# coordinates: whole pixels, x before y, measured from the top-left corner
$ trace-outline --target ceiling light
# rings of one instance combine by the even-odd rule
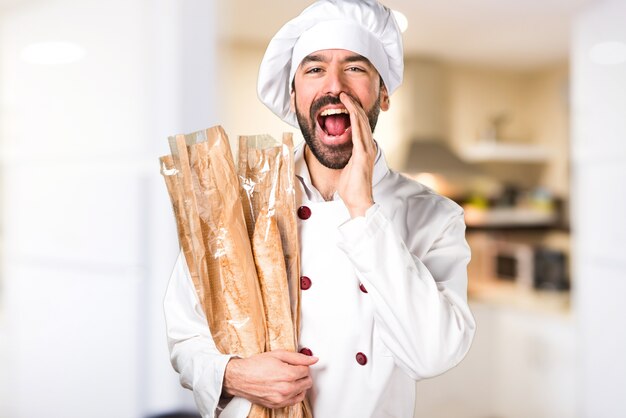
[[[85,56],[85,49],[79,45],[70,42],[52,41],[45,42],[34,43],[27,46],[22,50],[20,55],[21,59],[29,63],[44,65],[60,65],[67,64],[79,61]]]
[[[590,49],[589,56],[592,62],[602,65],[614,65],[626,62],[626,43],[613,41],[602,42],[595,45]]]
[[[396,10],[392,10],[392,12],[401,31],[401,32],[405,32],[407,30],[408,26],[408,20],[406,16],[402,13]]]

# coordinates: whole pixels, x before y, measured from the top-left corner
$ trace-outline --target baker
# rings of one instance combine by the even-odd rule
[[[259,68],[258,96],[277,116],[300,129],[306,142],[295,149],[296,174],[301,193],[298,212],[301,255],[301,330],[298,353],[280,351],[259,354],[243,360],[217,352],[183,258],[179,257],[166,294],[165,305],[168,338],[173,366],[179,372],[182,385],[192,390],[202,417],[213,417],[218,410],[222,417],[246,417],[252,402],[272,408],[294,404],[308,396],[315,418],[388,417],[413,417],[417,381],[440,374],[459,363],[469,349],[476,326],[466,300],[467,269],[470,253],[464,237],[465,226],[462,209],[451,201],[389,169],[372,135],[380,112],[390,108],[390,96],[403,80],[402,36],[390,10],[374,0],[319,0],[279,30],[271,41]]]

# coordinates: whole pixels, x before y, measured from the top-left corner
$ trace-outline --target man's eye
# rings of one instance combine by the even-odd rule
[[[312,67],[314,68],[307,69],[305,72],[306,74],[310,74],[319,73],[323,70],[322,69],[318,67]]]
[[[362,68],[358,67],[348,67],[348,69],[347,70],[351,72],[364,72],[364,70]]]

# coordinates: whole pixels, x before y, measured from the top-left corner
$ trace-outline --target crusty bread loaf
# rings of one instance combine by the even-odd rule
[[[238,172],[243,203],[253,248],[253,252],[263,299],[267,329],[267,350],[283,349],[291,351],[296,350],[299,325],[300,298],[299,275],[299,253],[295,196],[295,181],[291,135],[287,134],[281,143],[266,135],[239,137],[239,157]],[[307,400],[298,404],[271,411],[271,418],[308,418],[312,416]]]
[[[166,185],[173,209],[175,217],[179,242],[185,258],[196,291],[203,305],[204,294],[203,285],[204,280],[200,279],[198,256],[194,250],[192,239],[190,220],[185,210],[185,206],[182,187],[179,181],[178,171],[175,167],[173,157],[170,155],[160,157],[161,167],[161,173],[164,177]]]
[[[294,351],[296,347],[291,318],[291,311],[286,271],[280,235],[275,217],[270,215],[266,207],[258,214],[252,241],[253,253],[263,299],[267,329],[267,346],[268,350],[284,349]]]
[[[296,183],[293,153],[293,142],[291,133],[283,133],[283,145],[281,149],[281,160],[279,178],[279,186],[277,190],[276,205],[276,216],[280,233],[287,274],[295,338],[298,339],[300,326],[300,258],[297,221],[296,216]]]
[[[172,156],[161,157],[162,170],[175,214],[180,244],[215,343],[220,352],[246,357],[268,350],[282,349],[296,351],[299,326],[299,251],[298,247],[293,159],[291,137],[286,135],[282,144],[267,136],[240,138],[239,172],[237,177],[226,134],[220,126],[198,132],[169,138]],[[254,418],[308,418],[312,417],[308,401],[273,411],[254,404],[248,416]]]

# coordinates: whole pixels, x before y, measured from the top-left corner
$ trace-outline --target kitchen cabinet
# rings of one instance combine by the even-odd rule
[[[496,416],[511,418],[525,418],[529,417],[542,418],[572,418],[576,416],[576,371],[575,334],[570,318],[557,316],[552,317],[536,314],[527,314],[519,311],[499,309],[496,321],[497,336],[494,340],[495,352],[494,359],[496,396],[494,398]]]
[[[471,146],[462,147],[461,154],[466,161],[476,163],[493,162],[516,163],[546,163],[550,157],[549,151],[544,147],[538,144],[522,143],[506,143],[494,141],[490,142],[483,141]]]
[[[527,71],[521,71],[453,65],[446,66],[446,90],[445,100],[447,113],[446,136],[451,146],[467,161],[478,164],[485,174],[505,184],[514,184],[530,190],[539,185],[546,187],[556,195],[566,199],[569,194],[569,162],[568,155],[570,136],[569,104],[565,93],[568,88],[569,73],[567,61]]]
[[[535,307],[501,304],[497,301],[473,300],[470,304],[477,322],[477,332],[471,349],[461,364],[444,374],[418,383],[415,417],[438,418],[576,418],[578,409],[576,401],[578,373],[574,323],[569,312],[558,309],[540,310]]]

